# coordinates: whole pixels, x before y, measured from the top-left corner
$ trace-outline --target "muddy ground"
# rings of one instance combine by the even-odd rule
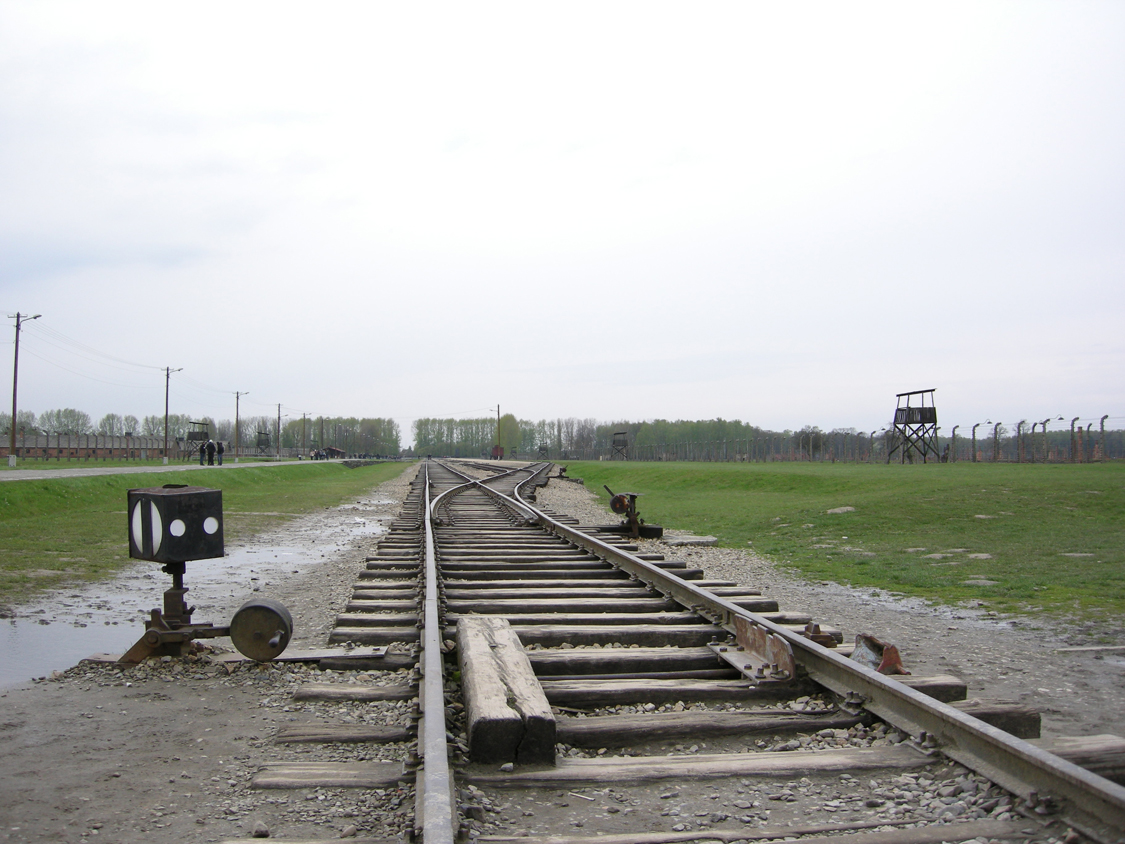
[[[215,841],[249,837],[256,823],[288,838],[326,838],[348,833],[398,840],[413,810],[409,792],[397,789],[312,789],[261,795],[248,788],[251,775],[269,762],[317,760],[402,759],[411,748],[404,745],[364,746],[335,745],[313,751],[308,745],[279,745],[272,740],[280,724],[348,721],[390,725],[410,722],[411,702],[392,702],[363,707],[352,704],[294,704],[291,693],[304,682],[409,683],[408,672],[377,672],[356,676],[282,664],[225,666],[206,656],[126,668],[86,663],[47,673],[44,680],[0,688],[0,842],[114,842]],[[295,620],[292,649],[322,647],[384,525],[397,513],[416,469],[358,499],[293,521],[227,550],[228,557],[209,565],[188,564],[189,602],[197,605],[196,620],[222,623],[248,598],[263,594],[285,603]],[[143,632],[140,609],[158,605],[167,577],[150,564],[138,564],[107,585],[62,591],[26,607],[9,607],[10,624],[27,621],[26,612],[34,612],[35,626],[76,635],[90,628],[127,645]],[[103,616],[133,617],[127,636],[107,623]],[[209,641],[231,653],[229,638]],[[39,648],[43,642],[25,635],[18,640]]]
[[[256,823],[266,825],[277,838],[322,838],[349,834],[394,839],[406,828],[413,799],[408,789],[303,789],[262,793],[248,787],[250,778],[261,766],[284,759],[402,759],[410,745],[319,747],[279,744],[272,739],[283,724],[339,720],[385,724],[407,723],[409,705],[293,704],[291,692],[303,682],[408,682],[408,673],[375,672],[358,678],[289,666],[228,668],[205,659],[161,663],[128,670],[84,664],[34,682],[0,689],[0,842],[123,842],[219,841],[249,837]],[[686,558],[715,575],[758,586],[788,610],[805,610],[851,634],[867,631],[898,644],[914,673],[954,673],[969,681],[971,695],[1023,700],[1044,710],[1044,734],[1125,733],[1125,709],[1118,704],[1125,685],[1125,657],[1115,652],[1060,652],[1058,648],[1095,642],[1125,644],[1121,630],[986,617],[971,608],[940,608],[875,592],[802,581],[747,552],[708,548],[675,548],[656,544],[670,557]],[[200,618],[227,618],[254,585],[291,607],[297,635],[293,648],[321,646],[378,536],[374,531],[348,532],[348,526],[389,516],[404,495],[411,471],[359,500],[295,521],[231,552],[252,552],[264,562],[282,548],[275,567],[260,565],[256,580],[215,587]],[[574,484],[554,481],[540,501],[602,523],[612,518],[592,505],[587,491]],[[516,827],[542,812],[492,794]],[[584,808],[591,801],[562,794],[542,797]],[[56,618],[68,617],[61,598]],[[153,580],[156,596],[164,585]]]

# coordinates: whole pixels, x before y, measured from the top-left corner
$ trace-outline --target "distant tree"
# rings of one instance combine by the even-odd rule
[[[807,459],[811,460],[814,454],[823,451],[825,440],[825,434],[818,426],[807,426],[797,432],[798,449],[802,454],[807,455]]]
[[[233,442],[233,438],[234,424],[232,420],[226,419],[216,421],[214,431],[212,435],[216,441]]]
[[[97,426],[97,433],[101,435],[110,436],[119,436],[123,434],[125,430],[122,416],[114,413],[108,413],[102,417]]]
[[[511,453],[512,449],[517,448],[521,445],[521,436],[519,423],[513,414],[504,414],[499,421],[498,437],[499,445],[503,448],[506,455]]]
[[[164,433],[164,419],[163,415],[146,415],[143,419],[141,423],[139,432],[141,436],[152,437],[162,437]]]
[[[49,410],[40,415],[38,422],[40,428],[49,433],[78,435],[90,433],[93,427],[89,415],[84,412],[71,408],[66,408],[55,410]]]

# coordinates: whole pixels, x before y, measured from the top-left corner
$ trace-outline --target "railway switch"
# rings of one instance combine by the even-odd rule
[[[624,521],[612,531],[627,534],[635,538],[641,537],[648,538],[660,538],[663,534],[663,529],[658,525],[648,525],[640,517],[636,505],[636,500],[642,493],[623,493],[615,494],[608,486],[603,485],[610,496],[610,508],[613,513],[624,517]]]
[[[155,655],[181,656],[188,652],[194,639],[230,636],[235,647],[246,656],[257,661],[268,661],[280,655],[292,637],[292,619],[284,605],[270,599],[258,599],[246,603],[238,610],[229,627],[191,621],[195,608],[186,605],[184,579],[187,562],[223,556],[222,490],[171,484],[163,487],[129,490],[127,494],[127,523],[130,557],[164,564],[161,570],[173,577],[173,586],[165,591],[163,609],[152,609],[144,635],[119,659],[120,663],[135,664]]]

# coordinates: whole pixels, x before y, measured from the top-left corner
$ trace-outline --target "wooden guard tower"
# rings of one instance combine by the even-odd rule
[[[628,438],[628,431],[614,432],[612,436],[612,443],[611,460],[619,459],[627,460]]]
[[[937,418],[933,395],[936,389],[929,389],[897,394],[897,403],[894,419],[894,431],[893,444],[888,453],[887,460],[888,465],[896,452],[900,452],[900,462],[914,462],[914,452],[920,455],[924,464],[931,455],[936,461],[940,460],[937,444]],[[911,405],[911,399],[915,396],[919,397],[915,405]],[[927,395],[929,402],[927,407]]]

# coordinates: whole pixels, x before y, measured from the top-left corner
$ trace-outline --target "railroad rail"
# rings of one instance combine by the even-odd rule
[[[965,686],[954,678],[890,677],[854,658],[839,633],[738,583],[705,579],[704,572],[641,550],[624,536],[600,533],[536,504],[535,490],[551,467],[545,463],[506,468],[425,462],[400,517],[367,566],[331,638],[357,645],[418,644],[418,754],[405,765],[415,784],[414,839],[429,844],[462,841],[556,844],[764,840],[804,835],[857,843],[1001,840],[1118,842],[1125,827],[1125,788],[1080,763],[1121,778],[1120,762],[1125,741],[1036,741],[1038,716],[1008,705],[965,700]],[[941,795],[915,809],[919,783]]]

